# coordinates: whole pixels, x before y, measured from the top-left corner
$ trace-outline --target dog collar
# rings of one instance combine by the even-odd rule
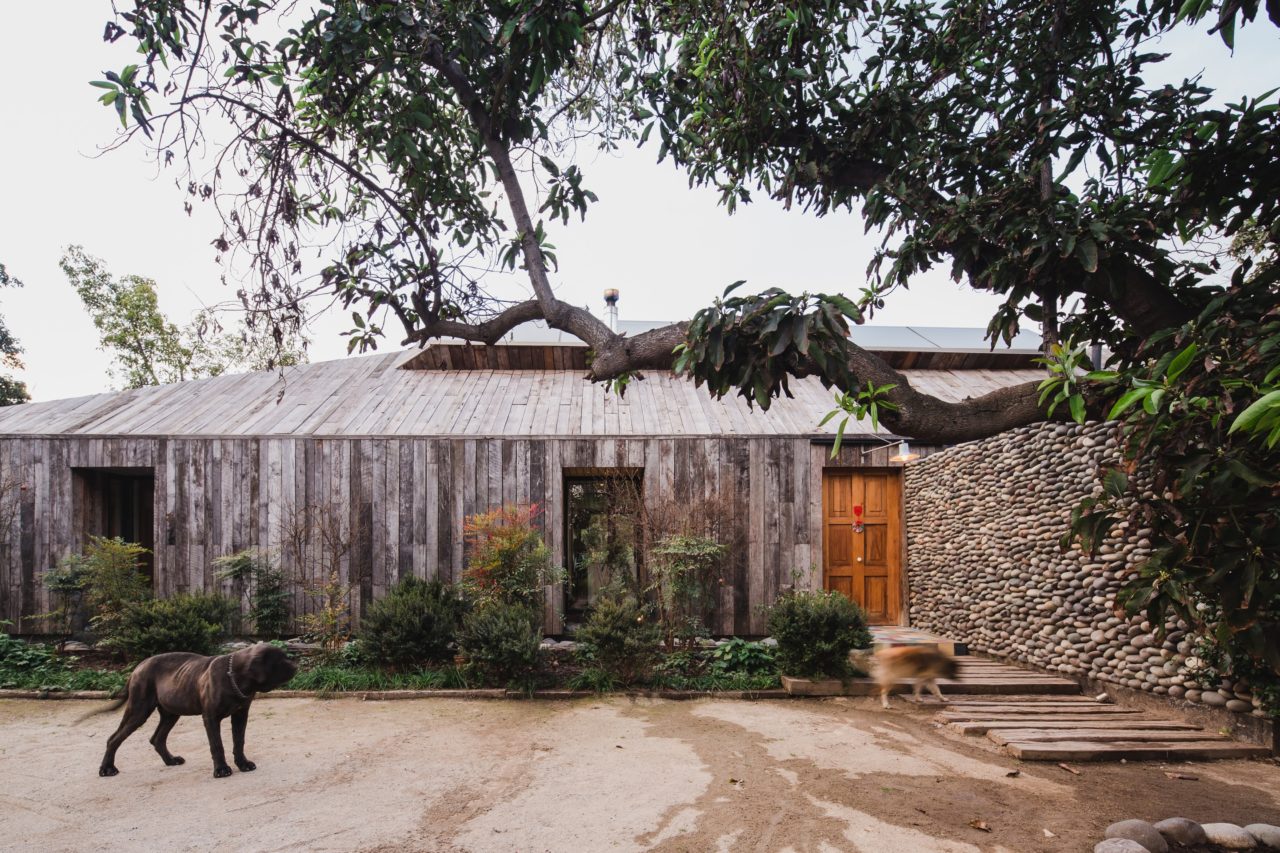
[[[233,689],[239,696],[242,700],[248,700],[249,698],[238,686],[235,680],[232,668],[234,653],[228,655],[228,663],[227,672],[228,678]]]

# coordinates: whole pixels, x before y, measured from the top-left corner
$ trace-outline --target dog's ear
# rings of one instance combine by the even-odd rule
[[[269,670],[264,651],[274,648],[267,643],[256,643],[249,651],[249,659],[247,667],[249,677],[255,685],[260,685],[265,681]]]
[[[297,666],[284,651],[268,643],[261,643],[254,647],[254,654],[250,666],[250,671],[255,679],[255,683],[259,689],[265,692],[276,688],[292,679],[297,671]]]

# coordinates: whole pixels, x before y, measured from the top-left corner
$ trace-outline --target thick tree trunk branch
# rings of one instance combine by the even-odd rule
[[[686,340],[687,323],[672,324],[630,338],[616,333],[589,311],[557,300],[547,275],[545,258],[538,243],[532,218],[507,146],[490,117],[488,105],[472,87],[463,69],[451,59],[438,41],[427,42],[425,58],[451,85],[475,126],[486,151],[496,169],[517,227],[522,256],[536,298],[510,307],[489,320],[475,325],[456,321],[436,321],[415,332],[406,342],[424,343],[433,337],[450,336],[492,345],[518,324],[540,318],[553,328],[570,333],[592,347],[592,359],[588,378],[601,382],[645,369],[666,369],[672,365],[674,348]],[[905,377],[875,355],[851,344],[854,375],[865,381],[897,386],[887,395],[899,408],[883,417],[885,424],[901,434],[929,442],[950,443],[974,439],[1044,419],[1036,401],[1035,382],[952,404],[916,391]],[[833,170],[863,192],[885,177],[886,171],[878,164],[854,158],[842,158]]]

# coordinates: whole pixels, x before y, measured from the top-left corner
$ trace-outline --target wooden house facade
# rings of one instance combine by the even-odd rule
[[[229,376],[0,409],[0,616],[24,634],[40,632],[35,616],[51,608],[41,575],[93,535],[117,535],[146,545],[156,594],[223,588],[213,561],[243,548],[267,549],[295,579],[315,585],[332,573],[353,588],[357,609],[406,575],[457,581],[464,567],[463,519],[507,504],[538,504],[543,534],[555,560],[567,564],[566,485],[584,479],[626,475],[641,485],[644,502],[716,499],[727,511],[737,552],[726,571],[713,627],[721,634],[755,635],[765,632],[763,608],[788,584],[838,589],[861,601],[879,622],[901,622],[904,610],[901,477],[892,438],[864,423],[850,423],[840,457],[829,459],[834,425],[816,426],[831,406],[831,394],[813,379],[791,383],[795,398],[780,400],[766,413],[737,398],[715,401],[692,383],[654,372],[619,396],[583,380],[583,348],[546,342],[479,348],[441,342],[426,349],[305,365],[278,372]],[[1029,349],[996,353],[911,347],[885,351],[918,388],[955,401],[1036,377]],[[566,592],[548,589],[544,625],[551,634],[564,630]],[[295,613],[315,605],[299,586]],[[936,448],[911,446],[920,455]]]

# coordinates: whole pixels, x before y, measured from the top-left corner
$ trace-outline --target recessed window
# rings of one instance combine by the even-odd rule
[[[88,536],[116,537],[142,546],[148,551],[142,558],[142,568],[149,578],[154,578],[154,511],[155,477],[153,468],[72,468],[75,519],[81,547],[87,543]]]
[[[637,469],[589,469],[589,473],[567,473],[565,478],[566,564],[568,575],[566,586],[566,619],[571,622],[579,622],[599,595],[611,582],[636,581],[639,577],[639,510],[643,502],[643,486],[642,471]]]

